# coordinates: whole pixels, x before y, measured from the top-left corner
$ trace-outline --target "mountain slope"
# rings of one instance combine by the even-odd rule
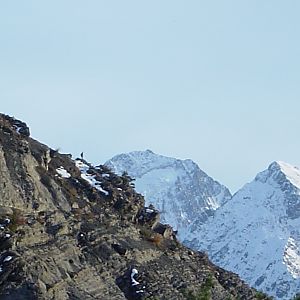
[[[258,174],[252,182],[246,185],[234,195],[232,199],[219,209],[214,216],[210,218],[206,224],[200,225],[196,222],[190,226],[190,232],[186,237],[185,243],[196,249],[207,251],[211,259],[217,264],[232,271],[236,272],[251,285],[272,295],[279,299],[289,299],[300,290],[300,199],[300,170],[288,164],[281,162],[274,162],[264,171]]]
[[[73,299],[133,300],[138,299],[203,299],[210,298],[214,300],[233,299],[257,299],[255,290],[250,288],[234,274],[213,265],[203,253],[194,252],[179,243],[170,227],[159,223],[155,209],[144,207],[144,198],[134,190],[129,176],[118,176],[103,166],[95,167],[82,159],[73,160],[69,154],[61,154],[30,138],[28,128],[25,123],[0,114],[0,290],[0,300]]]
[[[231,195],[228,189],[215,181],[205,173],[191,160],[181,160],[156,154],[149,150],[144,151],[136,151],[125,154],[121,154],[114,157],[104,164],[120,175],[125,171],[135,179],[136,190],[145,196],[147,206],[152,204],[161,212],[162,222],[170,224],[177,230],[180,238],[185,235],[185,230],[192,221],[197,217],[199,223],[205,222],[209,216],[213,214],[216,209],[230,199]]]

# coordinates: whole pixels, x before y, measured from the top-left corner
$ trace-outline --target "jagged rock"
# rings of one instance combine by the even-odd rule
[[[16,119],[7,115],[2,115],[2,118],[8,122],[11,128],[6,127],[6,131],[7,130],[11,132],[13,131],[10,129],[13,129],[18,133],[26,137],[28,137],[30,136],[30,132],[29,128],[26,124],[26,123]]]
[[[121,255],[125,255],[127,251],[127,249],[121,245],[119,244],[112,244],[112,248],[118,253]]]
[[[160,234],[165,238],[169,239],[173,239],[175,236],[172,227],[168,225],[159,223],[153,229],[153,231]]]
[[[222,283],[215,274],[218,269],[201,253],[193,253],[175,240],[171,240],[169,226],[161,235],[152,230],[152,226],[157,223],[158,214],[153,218],[145,222],[140,222],[141,212],[145,210],[143,197],[134,190],[131,180],[126,174],[120,177],[104,167],[95,167],[83,160],[78,159],[74,161],[69,155],[63,155],[30,138],[24,124],[0,114],[0,214],[1,220],[0,239],[2,247],[0,251],[0,299],[46,299],[86,299],[120,300],[129,299],[185,299],[187,294],[199,295],[209,277],[215,285],[208,288],[213,300],[229,299],[233,295],[242,299],[255,299],[256,291],[250,288],[236,276],[225,271],[226,283]],[[20,143],[28,144],[28,151],[18,151]],[[160,241],[149,238],[156,234],[160,236]],[[10,234],[8,243],[5,239],[5,233]],[[139,273],[132,276],[133,267]],[[24,129],[16,131],[16,124]]]
[[[138,217],[138,220],[140,224],[146,224],[153,229],[154,228],[156,227],[160,220],[160,215],[159,211],[154,208],[153,205],[148,206],[150,207],[146,207],[142,209]]]

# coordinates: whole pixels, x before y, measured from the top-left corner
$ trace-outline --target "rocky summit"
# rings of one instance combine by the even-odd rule
[[[145,207],[143,197],[135,191],[132,179],[126,174],[118,176],[105,166],[94,166],[82,159],[73,160],[70,154],[62,154],[32,139],[26,124],[13,118],[0,114],[0,299],[11,300],[50,299],[85,299],[119,300],[124,299],[219,299],[267,299],[264,295],[250,288],[233,273],[226,271],[210,262],[206,254],[188,249],[179,243],[172,228],[159,222],[159,214],[154,207]]]
[[[212,216],[218,208],[231,199],[231,194],[227,188],[211,178],[203,171],[199,167],[196,163],[189,159],[183,160],[156,154],[150,150],[144,151],[135,151],[117,155],[104,164],[110,168],[118,174],[122,174],[125,170],[131,176],[135,178],[135,182],[136,190],[145,196],[147,206],[153,204],[161,213],[162,222],[170,224],[178,233],[179,239],[183,240],[191,223],[197,219],[197,222],[201,224],[206,222],[209,216]]]

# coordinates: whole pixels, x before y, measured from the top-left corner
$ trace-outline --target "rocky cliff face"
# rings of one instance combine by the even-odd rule
[[[300,229],[300,173],[299,169],[283,162],[274,162],[264,171],[258,174],[252,182],[246,185],[239,191],[222,207],[203,225],[196,222],[191,225],[185,243],[196,249],[208,252],[211,259],[220,266],[238,273],[249,284],[272,295],[277,299],[291,299],[300,289]]]
[[[234,274],[217,267],[210,262],[205,254],[192,251],[182,246],[177,240],[171,227],[159,223],[159,214],[154,208],[144,207],[144,198],[134,191],[130,176],[117,176],[104,166],[95,167],[82,160],[72,160],[71,155],[61,154],[30,138],[27,124],[0,114],[0,299],[10,300],[43,299],[101,299],[105,300],[140,299],[262,299],[256,292],[245,284]]]
[[[125,170],[131,176],[135,178],[135,183],[137,191],[144,195],[146,200],[147,205],[153,204],[161,213],[162,222],[172,225],[178,232],[178,237],[183,238],[186,234],[186,230],[191,223],[196,219],[201,223],[205,222],[209,216],[213,215],[215,210],[231,198],[231,195],[228,189],[210,177],[204,172],[191,160],[181,160],[156,154],[149,150],[144,151],[136,151],[125,154],[121,154],[114,157],[105,164],[118,174],[122,174]]]

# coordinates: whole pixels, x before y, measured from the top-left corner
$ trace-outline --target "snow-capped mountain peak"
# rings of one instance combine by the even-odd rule
[[[147,205],[153,204],[161,213],[162,221],[170,224],[179,231],[179,236],[183,236],[186,228],[196,217],[199,222],[205,221],[221,205],[231,198],[231,194],[227,188],[215,181],[199,168],[197,164],[190,159],[182,160],[156,154],[150,150],[144,151],[135,151],[125,154],[121,154],[114,157],[105,164],[118,174],[120,174],[125,171],[132,177],[136,179],[135,184],[137,191],[144,195]]]
[[[289,299],[299,291],[300,287],[300,208],[299,169],[283,162],[273,162],[267,169],[257,175],[253,181],[247,184],[234,195],[230,200],[217,210],[215,214],[204,224],[198,225],[196,220],[191,226],[186,237],[186,243],[195,248],[207,251],[214,262],[238,274],[250,284],[274,296],[278,299]]]
[[[276,161],[271,164],[266,170],[260,173],[256,176],[255,181],[258,181],[262,183],[266,183],[276,189],[280,189],[282,191],[283,195],[282,203],[284,212],[286,213],[286,217],[293,219],[300,217],[300,172],[299,168],[291,165],[287,163],[280,161]]]
[[[129,174],[135,178],[139,178],[148,173],[152,170],[159,168],[161,169],[170,167],[171,166],[177,167],[181,167],[185,168],[187,172],[192,172],[196,165],[193,161],[189,159],[183,160],[179,160],[175,158],[163,156],[163,155],[156,154],[148,149],[144,151],[134,151],[127,153],[123,153],[115,156],[106,163],[107,165],[118,173],[125,171]]]
[[[300,172],[299,168],[291,165],[287,163],[281,161],[277,161],[273,163],[272,163],[269,168],[281,173],[285,175],[286,179],[295,187],[299,189],[300,189]]]
[[[273,161],[266,170],[260,173],[256,176],[256,180],[260,180],[261,181],[266,182],[267,179],[272,178],[272,179],[280,184],[283,180],[287,180],[295,187],[299,189],[300,189],[300,172],[299,168],[291,165],[287,163],[280,161]]]

